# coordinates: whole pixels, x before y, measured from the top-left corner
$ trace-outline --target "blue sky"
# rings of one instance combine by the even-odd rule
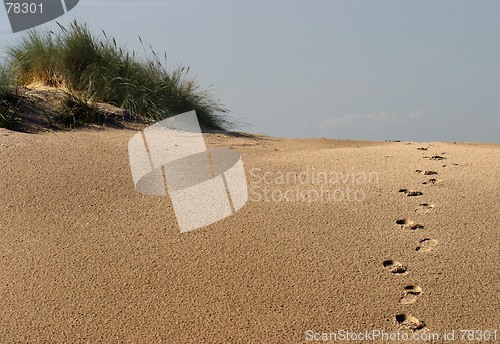
[[[242,130],[281,137],[324,137],[338,139],[433,141],[467,141],[500,142],[500,1],[424,0],[372,0],[316,1],[277,0],[273,1],[183,0],[110,1],[80,0],[79,6],[57,21],[64,24],[76,18],[85,21],[98,33],[102,28],[131,50],[139,47],[139,35],[157,51],[165,51],[172,66],[181,65],[191,66],[191,75],[198,77],[202,85],[214,85],[214,93],[231,111],[231,117],[250,124]],[[11,34],[5,11],[0,11],[0,39],[4,42],[15,40],[20,34]],[[43,27],[56,27],[54,22]]]

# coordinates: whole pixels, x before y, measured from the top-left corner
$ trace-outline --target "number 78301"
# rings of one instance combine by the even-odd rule
[[[30,14],[43,13],[43,3],[25,3],[14,2],[10,3],[5,3],[7,11],[8,14],[12,13],[17,14]]]

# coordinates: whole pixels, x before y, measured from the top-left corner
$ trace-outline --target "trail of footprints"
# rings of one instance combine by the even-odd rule
[[[395,316],[395,320],[400,330],[410,330],[416,332],[427,330],[425,322],[417,318],[410,314],[400,313]],[[411,305],[417,302],[423,291],[421,287],[417,285],[406,285],[403,290],[399,302],[403,305]],[[392,274],[402,276],[409,274],[407,266],[395,260],[385,260],[382,264],[384,268]],[[411,232],[424,231],[425,225],[406,218],[399,218],[395,223],[403,229]],[[423,254],[428,253],[435,249],[438,245],[438,241],[431,238],[423,238],[417,244],[415,251]],[[439,172],[432,170],[416,170],[415,173],[423,176],[432,177],[422,182],[422,185],[434,185],[440,181],[435,177]],[[415,213],[426,213],[430,211],[435,207],[433,204],[423,202],[419,203]],[[424,194],[420,191],[403,188],[398,191],[408,197],[418,197]],[[423,156],[426,159],[441,161],[447,158],[441,155]],[[419,147],[418,150],[423,151],[428,151],[430,147]]]

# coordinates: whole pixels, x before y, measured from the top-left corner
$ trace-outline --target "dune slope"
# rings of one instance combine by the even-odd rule
[[[134,190],[128,161],[127,142],[136,132],[112,129],[99,131],[88,130],[31,135],[0,130],[0,342],[119,343],[305,343],[308,334],[344,330],[363,332],[377,329],[389,332],[434,333],[465,329],[500,330],[499,270],[500,204],[500,145],[476,144],[338,141],[332,140],[289,140],[264,137],[235,137],[222,134],[205,134],[208,146],[232,147],[241,153],[250,190],[250,201],[235,215],[196,231],[180,235],[169,197],[145,197]],[[302,180],[278,178],[302,173]],[[322,198],[311,199],[303,195],[316,195],[323,190]],[[329,176],[328,181],[321,179],[321,172]]]

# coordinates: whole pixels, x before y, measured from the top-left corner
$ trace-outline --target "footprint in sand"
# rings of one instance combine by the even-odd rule
[[[438,174],[438,172],[429,170],[423,170],[425,171],[419,170],[414,171],[417,173],[420,173],[426,175],[434,175]]]
[[[403,188],[398,190],[400,191],[398,192],[402,193],[406,194],[406,195],[411,197],[414,196],[418,196],[423,195],[423,193],[419,191],[410,190]]]
[[[428,156],[427,156],[422,157],[428,159],[433,160],[444,160],[448,158],[442,156],[436,155],[430,157]]]
[[[417,210],[416,208],[415,212],[420,213],[426,213],[430,211],[431,209],[435,207],[435,205],[427,203],[421,203],[420,205],[419,203]]]
[[[424,225],[420,224],[410,220],[404,219],[398,219],[400,220],[396,220],[396,224],[401,226],[401,228],[413,230],[422,229],[424,229]]]
[[[427,253],[431,251],[438,245],[438,241],[434,239],[427,238],[425,239],[424,239],[419,242],[419,246],[416,249],[417,252]]]
[[[399,329],[404,330],[410,330],[415,332],[423,330],[426,326],[424,322],[411,315],[402,313],[396,315],[395,318],[396,321],[399,326]]]
[[[423,182],[422,184],[425,185],[434,185],[439,183],[439,180],[435,178],[432,178],[428,180]]]
[[[399,275],[405,275],[409,272],[407,272],[407,268],[400,263],[401,262],[391,260],[387,260],[383,262],[383,266],[387,268],[391,273]]]
[[[422,288],[416,285],[409,285],[404,288],[404,294],[401,298],[399,303],[404,304],[406,305],[415,303],[417,300],[419,295],[422,294]]]
[[[428,147],[421,147],[417,148],[417,150],[426,151],[428,150]]]

